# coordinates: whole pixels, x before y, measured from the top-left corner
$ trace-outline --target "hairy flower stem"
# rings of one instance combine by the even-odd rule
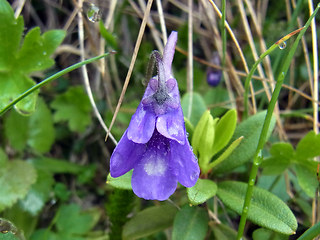
[[[277,79],[277,82],[270,101],[267,112],[263,127],[261,132],[258,144],[254,157],[253,161],[253,165],[251,169],[248,185],[242,212],[238,230],[237,240],[242,239],[251,201],[252,195],[253,190],[259,166],[261,162],[262,158],[261,152],[265,143],[267,139],[267,135],[271,120],[273,111],[276,103],[285,77],[290,65],[291,61],[296,50],[300,40],[307,29],[310,25],[312,20],[315,16],[320,7],[320,4],[318,4],[316,9],[310,17],[305,25],[302,29],[299,29],[300,32],[284,61],[284,63]],[[291,34],[289,34],[280,40],[284,41],[297,32],[295,31]],[[280,44],[279,40],[276,44]],[[260,59],[257,61],[261,61]]]

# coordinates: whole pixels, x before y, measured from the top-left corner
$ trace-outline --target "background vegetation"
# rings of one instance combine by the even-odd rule
[[[319,234],[319,227],[308,229],[318,221],[318,197],[317,160],[320,154],[320,142],[318,114],[319,106],[317,26],[312,23],[303,36],[297,34],[277,42],[281,38],[304,25],[313,11],[312,1],[296,0],[260,0],[200,1],[168,0],[158,1],[108,0],[101,1],[63,0],[0,0],[0,218],[0,239],[65,240],[150,239],[235,239],[242,236],[240,217],[248,216],[243,233],[246,239],[299,239],[311,239]],[[178,82],[190,141],[198,157],[202,172],[201,179],[194,188],[188,189],[180,186],[167,202],[147,201],[137,198],[130,188],[130,174],[116,180],[108,176],[109,160],[116,143],[120,139],[139,103],[145,88],[143,84],[150,53],[156,49],[163,51],[163,43],[172,30],[178,31],[178,41],[172,70]],[[56,73],[74,64],[107,52],[104,58],[48,81],[9,110],[7,106],[22,93]],[[274,87],[284,77],[280,95],[274,94],[277,101],[265,133],[261,134],[270,102]],[[249,100],[245,98],[245,80],[259,56],[275,43],[274,48],[268,52],[250,80]],[[247,186],[253,186],[250,208],[243,207]],[[208,74],[213,74],[217,80],[213,86],[207,83]],[[109,125],[113,127],[108,139],[104,141]],[[263,149],[259,149],[258,140],[266,138],[262,143]],[[294,41],[302,37],[295,50]],[[257,179],[252,172],[256,165]],[[319,22],[319,15],[315,15],[315,22]],[[246,114],[246,102],[250,111]],[[211,134],[207,140],[203,134]]]

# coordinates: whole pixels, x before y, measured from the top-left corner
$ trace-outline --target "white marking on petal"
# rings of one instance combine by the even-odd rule
[[[178,128],[177,124],[173,123],[168,129],[168,133],[172,136],[174,136],[178,135]]]
[[[165,172],[167,168],[167,166],[165,162],[165,159],[159,157],[151,156],[144,165],[144,169],[146,173],[150,176],[162,176]]]

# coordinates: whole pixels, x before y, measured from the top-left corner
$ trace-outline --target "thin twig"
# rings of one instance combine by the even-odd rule
[[[163,44],[165,45],[167,41],[167,33],[166,29],[165,20],[164,16],[163,11],[161,0],[156,0],[158,13],[159,14],[160,24],[161,29],[163,37]]]
[[[140,28],[136,44],[134,49],[133,54],[129,68],[123,87],[117,106],[110,125],[109,130],[106,135],[105,140],[106,141],[109,135],[116,118],[123,100],[124,98],[125,93],[128,86],[133,69],[136,59],[140,46],[145,29],[148,17],[149,17],[150,11],[153,1],[154,0],[148,0],[148,1],[145,13]]]
[[[88,76],[86,67],[85,65],[81,67],[81,68],[84,81],[84,85],[88,95],[91,104],[93,108],[95,114],[100,124],[104,129],[107,132],[109,132],[108,128],[104,122],[99,112],[95,103],[89,81],[89,77]],[[81,10],[83,4],[83,0],[79,0],[78,4],[79,9],[78,14],[78,33],[79,41],[81,56],[80,55],[81,61],[84,61],[85,57],[84,50],[84,37],[83,18]],[[110,134],[110,137],[114,144],[117,145],[117,142],[114,137]]]

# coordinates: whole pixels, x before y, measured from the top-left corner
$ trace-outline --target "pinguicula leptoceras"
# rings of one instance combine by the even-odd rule
[[[199,176],[200,171],[198,162],[191,148],[187,138],[177,82],[173,76],[171,68],[177,40],[177,32],[173,31],[169,37],[162,57],[159,52],[154,51],[151,56],[155,61],[158,74],[150,79],[143,97],[135,113],[132,117],[128,128],[120,140],[113,153],[110,160],[110,172],[112,177],[118,177],[133,169],[132,180],[131,182],[133,191],[138,197],[150,200],[158,200],[162,201],[168,199],[174,192],[179,181],[184,187],[190,187],[194,186]]]

